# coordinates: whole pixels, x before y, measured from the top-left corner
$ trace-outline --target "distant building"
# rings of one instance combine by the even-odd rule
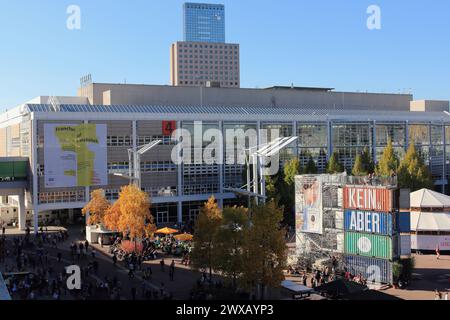
[[[183,7],[183,11],[184,41],[191,42],[204,42],[225,43],[225,10],[224,5],[216,4],[185,3]]]
[[[195,42],[175,42],[171,48],[171,84],[175,86],[205,86],[209,83],[213,86],[240,88],[240,49],[238,44],[215,43]]]

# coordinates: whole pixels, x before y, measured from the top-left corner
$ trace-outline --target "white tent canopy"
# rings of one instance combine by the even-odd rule
[[[411,212],[411,231],[450,231],[450,213],[443,213],[445,212],[440,213],[432,212],[434,213],[426,212]]]
[[[446,212],[450,206],[450,197],[440,193],[426,189],[423,189],[410,194],[411,208],[417,208],[418,211],[411,211],[411,231],[450,231],[450,212]],[[434,209],[433,212],[421,212],[420,208]],[[438,212],[439,207],[443,209],[442,212]]]
[[[450,208],[450,196],[445,195],[428,189],[421,189],[421,190],[414,192],[410,194],[410,206],[413,208]]]

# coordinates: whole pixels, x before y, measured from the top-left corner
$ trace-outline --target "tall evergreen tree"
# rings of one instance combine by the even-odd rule
[[[363,168],[364,168],[364,172],[366,172],[366,174],[373,173],[374,173],[375,169],[375,165],[370,152],[369,148],[366,146],[363,151],[361,155],[361,159]]]
[[[431,175],[427,167],[424,163],[422,158],[418,154],[414,143],[410,143],[408,150],[404,158],[401,162],[399,166],[398,173],[398,183],[401,188],[408,188],[413,192],[419,190],[423,188],[433,188],[433,180]]]
[[[378,163],[376,170],[376,174],[380,176],[391,176],[392,173],[397,171],[398,165],[399,165],[399,161],[393,147],[392,141],[393,140],[389,139],[388,143],[384,150],[380,160]]]
[[[345,170],[339,161],[339,157],[337,153],[335,152],[333,152],[333,153],[331,156],[327,165],[327,173],[330,174],[342,173]]]
[[[362,155],[357,155],[355,161],[352,171],[352,175],[355,176],[364,176],[368,174],[364,167],[362,159]]]
[[[312,156],[310,155],[309,154],[309,159],[303,171],[303,173],[308,174],[317,174],[318,172],[318,170],[314,160]]]

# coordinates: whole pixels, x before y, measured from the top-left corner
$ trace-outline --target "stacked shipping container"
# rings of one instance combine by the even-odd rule
[[[347,270],[353,274],[357,275],[361,274],[366,279],[370,282],[385,283],[392,283],[392,261],[397,257],[398,245],[398,235],[397,230],[398,210],[396,207],[395,194],[393,189],[386,187],[360,186],[345,186],[343,192],[344,199],[345,253],[344,260]]]

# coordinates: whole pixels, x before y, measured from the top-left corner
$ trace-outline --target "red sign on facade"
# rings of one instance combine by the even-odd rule
[[[176,121],[163,121],[162,124],[162,135],[167,136],[171,136],[172,134],[176,129]]]
[[[344,201],[344,205],[345,209],[355,209],[373,211],[377,211],[388,212],[392,211],[393,205],[393,191],[388,189],[383,188],[367,187],[345,187],[343,191]]]

